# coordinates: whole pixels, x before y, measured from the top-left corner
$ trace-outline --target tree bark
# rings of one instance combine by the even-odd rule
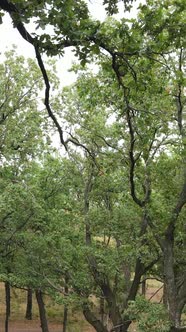
[[[185,279],[182,286],[178,291],[178,286],[176,282],[176,279],[177,275],[175,275],[174,262],[174,254],[172,240],[167,238],[164,242],[164,266],[165,284],[167,295],[167,301],[168,305],[169,317],[171,323],[171,327],[170,332],[186,331],[186,327],[182,327],[181,324],[181,316],[184,305],[186,301],[185,286]]]
[[[166,284],[164,281],[163,292],[163,303],[166,308],[168,307],[167,293]]]
[[[93,312],[92,312],[88,306],[89,305],[84,305],[83,309],[83,313],[87,321],[94,327],[97,332],[109,332],[108,330],[101,321],[102,320],[97,319]]]
[[[174,268],[174,263],[173,246],[172,241],[167,238],[164,242],[164,267],[165,285],[167,292],[168,307],[169,311],[169,316],[172,326],[178,326],[179,324],[177,321],[176,315],[177,311],[177,293],[175,277]]]
[[[88,216],[89,208],[89,196],[92,189],[92,181],[94,168],[92,165],[92,168],[86,183],[84,193],[84,212],[85,230],[85,237],[86,245],[91,245],[91,230],[90,221]]]
[[[67,330],[68,313],[68,306],[66,303],[64,306],[63,321],[63,332],[66,332]],[[65,277],[65,294],[68,295],[68,279],[69,279],[67,275]]]
[[[119,309],[117,305],[116,296],[112,290],[110,286],[108,280],[106,283],[106,281],[104,282],[100,282],[100,286],[104,295],[106,301],[107,301],[109,309],[110,317],[111,320],[114,326],[119,325],[121,324],[122,320]]]
[[[39,310],[40,320],[41,324],[42,332],[49,332],[47,320],[45,308],[45,305],[43,299],[43,295],[41,290],[36,290],[36,297],[38,305]]]
[[[25,318],[28,320],[32,320],[32,289],[28,289],[27,294],[27,304]]]
[[[10,288],[10,286],[9,282],[5,282],[5,296],[6,308],[5,323],[5,332],[8,332],[9,328],[9,319],[10,315],[11,301]]]
[[[63,321],[63,332],[66,332],[67,331],[67,327],[68,315],[68,309],[67,305],[64,306]]]

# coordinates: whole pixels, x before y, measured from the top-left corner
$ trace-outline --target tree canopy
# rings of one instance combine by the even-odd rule
[[[81,309],[88,322],[99,332],[117,331],[127,332],[132,321],[138,321],[139,331],[185,331],[183,324],[183,314],[186,301],[186,276],[185,263],[186,240],[185,236],[186,166],[185,77],[185,2],[176,0],[162,1],[147,1],[139,6],[138,17],[128,20],[126,13],[120,21],[114,17],[118,7],[118,1],[104,1],[108,17],[102,22],[92,19],[86,1],[4,1],[0,2],[1,13],[8,12],[21,36],[34,46],[40,71],[33,60],[18,57],[13,51],[7,54],[7,58],[0,68],[2,87],[0,95],[1,211],[1,266],[1,280],[8,281],[12,284],[47,292],[56,300],[68,306],[74,303]],[[63,55],[65,47],[72,47],[79,61],[72,68],[78,75],[75,83],[60,90],[53,69],[48,72],[42,59],[43,52],[50,56]],[[142,281],[151,277],[158,278],[164,285],[166,297],[164,305],[150,305],[138,294]],[[67,154],[62,156],[50,146],[50,132],[47,121],[48,116],[52,119]],[[94,299],[106,302],[105,311],[109,318],[109,322],[100,317]],[[41,107],[40,94],[45,85],[45,100],[46,112]],[[27,31],[26,25],[32,21],[36,30],[32,33]],[[125,10],[129,10],[133,1],[124,1]],[[152,309],[155,316],[154,320],[147,319]],[[56,92],[50,97],[50,83]],[[20,266],[24,267],[20,274]]]

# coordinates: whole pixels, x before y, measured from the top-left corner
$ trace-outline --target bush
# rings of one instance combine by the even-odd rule
[[[142,296],[138,296],[135,301],[131,301],[128,308],[126,313],[129,318],[131,320],[136,322],[138,326],[138,330],[141,332],[165,332],[169,331],[170,327],[170,323],[169,321],[167,312],[163,304],[153,303],[152,303],[147,300]]]

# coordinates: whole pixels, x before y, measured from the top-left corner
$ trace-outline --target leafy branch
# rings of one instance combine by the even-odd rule
[[[58,121],[51,108],[50,103],[50,85],[48,76],[44,63],[42,59],[37,40],[31,36],[25,27],[21,20],[21,16],[17,8],[13,3],[9,2],[6,0],[2,0],[0,4],[0,8],[4,10],[9,13],[10,17],[11,17],[15,27],[16,27],[20,34],[23,38],[24,39],[34,47],[37,61],[42,74],[45,85],[45,99],[44,103],[45,105],[50,118],[51,118],[57,129],[59,133],[61,143],[65,148],[67,151],[67,146],[64,140],[63,135],[63,131]]]

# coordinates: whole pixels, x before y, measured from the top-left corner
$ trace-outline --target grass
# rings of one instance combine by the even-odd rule
[[[27,291],[21,290],[15,288],[11,288],[11,321],[25,321],[26,303],[27,295]],[[90,332],[95,331],[90,326],[85,320],[81,312],[75,308],[69,309],[68,326],[68,332],[84,332],[82,331]],[[46,309],[48,320],[49,322],[59,324],[61,327],[63,319],[63,305],[58,305],[48,297],[46,295],[44,300],[46,305]],[[153,279],[147,281],[146,299],[150,298],[163,284],[158,281]],[[3,321],[5,316],[5,297],[4,284],[0,282],[0,321]],[[35,296],[33,296],[33,320],[39,321],[39,317],[38,308]],[[160,302],[162,295],[162,289],[150,300],[153,302]],[[130,326],[129,331],[137,331],[137,326],[135,322]],[[183,318],[185,321],[186,317],[186,313],[184,313]]]
[[[24,321],[25,319],[27,292],[24,290],[17,289],[15,288],[11,288],[11,314],[10,321]],[[75,307],[69,310],[68,317],[68,331],[73,332],[92,331],[89,328],[89,324],[85,320],[81,312],[77,311]],[[55,303],[49,297],[45,296],[44,301],[46,305],[47,318],[49,322],[58,324],[62,325],[63,317],[63,306]],[[0,321],[4,321],[5,313],[5,295],[4,284],[0,282]],[[35,296],[33,296],[33,308],[32,312],[34,321],[39,321],[39,317],[38,308]]]

